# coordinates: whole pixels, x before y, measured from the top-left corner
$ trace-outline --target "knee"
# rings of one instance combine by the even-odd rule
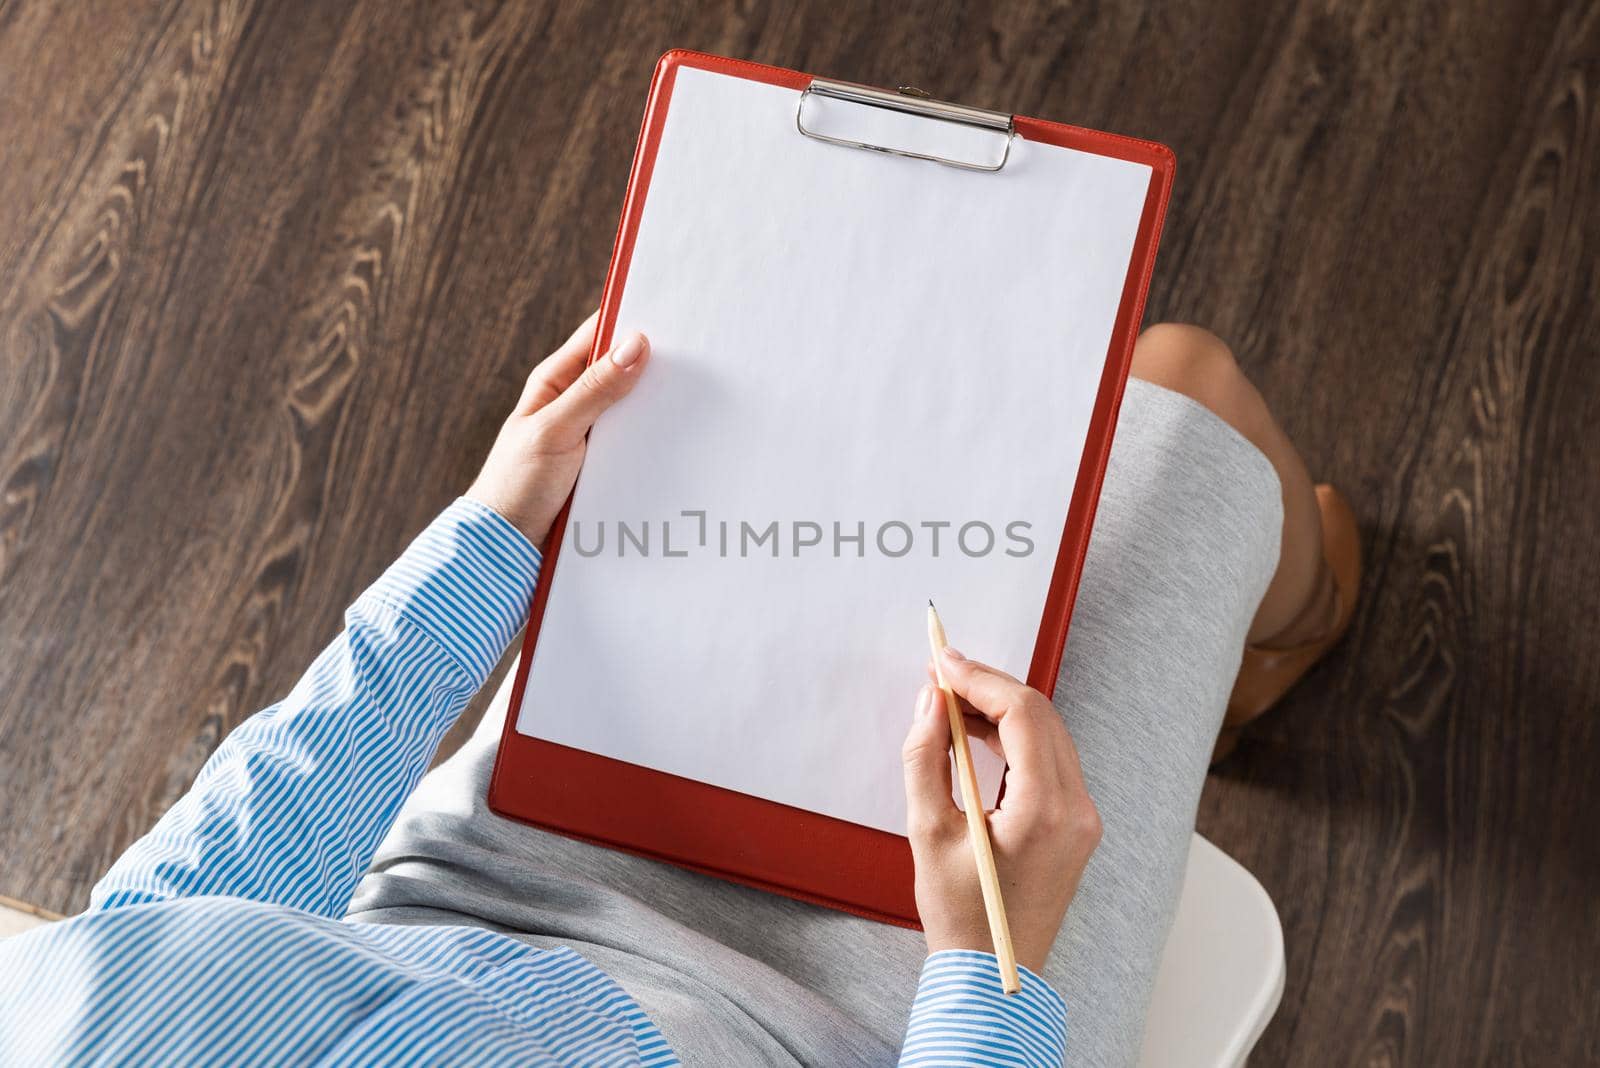
[[[1239,367],[1231,350],[1219,337],[1202,328],[1184,324],[1162,323],[1151,326],[1140,335],[1134,350],[1131,373],[1135,376],[1192,398],[1228,422],[1237,426],[1244,418],[1256,397],[1254,389]]]

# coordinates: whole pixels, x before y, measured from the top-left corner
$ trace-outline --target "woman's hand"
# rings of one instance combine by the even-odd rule
[[[630,391],[648,357],[648,342],[636,332],[617,338],[608,354],[584,368],[595,337],[597,314],[589,317],[558,350],[535,367],[513,412],[503,426],[478,477],[465,495],[493,508],[520,529],[534,545],[541,545],[574,485],[584,457],[588,431],[600,414]]]
[[[1101,822],[1085,787],[1075,746],[1058,713],[1044,696],[1010,676],[947,649],[939,666],[949,687],[968,707],[965,722],[970,737],[987,745],[1010,764],[1001,806],[987,817],[990,834],[1017,961],[1040,973],[1088,860],[1100,840]],[[966,820],[953,801],[950,761],[951,729],[942,693],[930,684],[919,693],[915,720],[903,747],[909,835],[916,868],[915,897],[930,953],[946,949],[993,950]]]

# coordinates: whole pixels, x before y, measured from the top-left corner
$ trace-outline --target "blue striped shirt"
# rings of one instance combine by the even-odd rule
[[[283,701],[244,721],[206,762],[190,791],[99,881],[83,914],[0,943],[0,1064],[312,1064],[321,1063],[662,1065],[678,1063],[660,1032],[629,994],[571,949],[538,950],[497,932],[470,927],[382,926],[342,921],[356,884],[449,726],[488,677],[521,623],[538,574],[539,553],[513,526],[485,506],[462,498],[445,511],[346,613],[345,628]],[[1065,1041],[1065,1006],[1057,994],[1030,972],[1018,997],[1001,995],[991,954],[955,951],[932,954],[925,963],[902,1053],[902,1064],[1060,1065]]]

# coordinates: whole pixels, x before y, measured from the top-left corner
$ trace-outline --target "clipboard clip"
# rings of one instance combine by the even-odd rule
[[[832,144],[933,162],[965,170],[991,173],[1000,171],[1008,161],[1015,130],[1013,115],[932,99],[925,91],[907,86],[901,87],[895,92],[847,83],[814,78],[801,93],[796,107],[795,122],[798,132],[806,137]],[[831,136],[806,126],[804,120],[806,101],[813,95],[977,128],[1005,135],[1003,149],[997,163],[975,162]]]

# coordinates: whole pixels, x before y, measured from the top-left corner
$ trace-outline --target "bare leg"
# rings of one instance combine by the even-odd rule
[[[1146,329],[1136,344],[1131,374],[1194,399],[1230,425],[1268,457],[1282,484],[1284,521],[1279,562],[1247,636],[1253,646],[1287,647],[1316,638],[1328,629],[1336,609],[1335,585],[1323,553],[1322,522],[1310,475],[1300,455],[1271,414],[1259,392],[1244,375],[1227,345],[1209,331],[1189,325],[1159,324]]]

